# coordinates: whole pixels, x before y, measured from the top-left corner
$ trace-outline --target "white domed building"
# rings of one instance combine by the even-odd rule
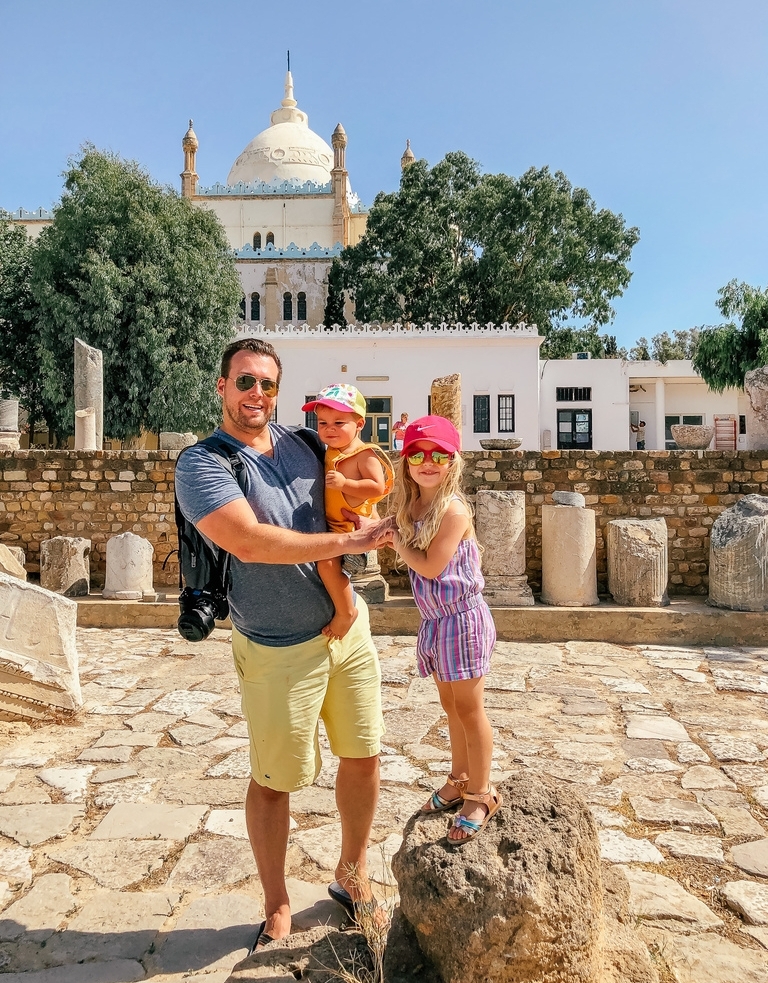
[[[332,147],[309,128],[307,114],[298,108],[293,92],[293,79],[289,70],[285,79],[285,94],[280,107],[271,114],[271,125],[254,137],[233,164],[225,183],[199,187],[195,164],[199,142],[191,124],[182,142],[186,162],[182,174],[182,194],[200,206],[213,210],[222,222],[235,256],[243,290],[242,315],[246,323],[272,326],[293,323],[317,325],[323,321],[327,292],[326,279],[332,261],[344,246],[357,243],[364,231],[368,213],[350,187],[345,161],[347,136],[340,123],[331,137]]]

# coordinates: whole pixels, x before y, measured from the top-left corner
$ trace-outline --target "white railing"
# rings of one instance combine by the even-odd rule
[[[439,324],[426,323],[422,326],[407,324],[351,324],[346,327],[334,325],[329,329],[322,325],[312,327],[307,324],[277,324],[271,329],[262,324],[250,324],[244,323],[238,326],[238,333],[242,336],[266,336],[330,338],[342,336],[346,338],[370,335],[423,337],[427,335],[450,336],[485,336],[492,335],[538,337],[537,326],[523,323],[513,325],[507,322],[497,325],[490,323],[482,325],[475,322],[468,324],[443,322]]]

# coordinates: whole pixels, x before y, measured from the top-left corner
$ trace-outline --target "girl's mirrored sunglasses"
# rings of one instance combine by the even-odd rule
[[[445,466],[452,461],[454,455],[437,450],[432,450],[431,452],[417,451],[407,455],[406,458],[408,463],[413,466],[418,466],[422,464],[428,454],[434,464],[438,466]]]
[[[243,374],[236,377],[234,381],[237,389],[242,392],[246,392],[252,389],[258,384],[265,397],[272,397],[276,395],[279,387],[277,381],[270,379],[261,379],[249,374]]]

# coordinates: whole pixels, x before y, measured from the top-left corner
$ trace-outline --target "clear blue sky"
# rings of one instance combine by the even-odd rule
[[[86,141],[137,160],[158,180],[178,187],[183,162],[180,142],[191,116],[200,142],[197,166],[203,185],[225,180],[233,160],[268,122],[282,95],[286,48],[290,48],[298,105],[309,114],[310,126],[327,140],[339,120],[348,133],[347,163],[353,187],[368,204],[379,190],[393,190],[399,181],[399,159],[408,136],[416,154],[434,164],[448,151],[462,149],[478,160],[485,171],[518,175],[533,164],[563,170],[572,183],[586,187],[599,206],[621,213],[642,235],[631,262],[633,277],[611,328],[626,345],[641,335],[717,322],[716,290],[733,277],[766,286],[768,210],[768,4],[763,0],[477,0],[346,0],[280,3],[182,0],[0,0],[0,207],[50,207],[59,197],[66,162]]]

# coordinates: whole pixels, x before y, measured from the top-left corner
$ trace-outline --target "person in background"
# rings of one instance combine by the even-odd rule
[[[392,429],[393,439],[393,447],[395,451],[402,451],[404,434],[408,424],[408,413],[402,413],[399,421],[395,422]]]
[[[631,431],[636,434],[636,449],[641,450],[645,450],[645,421],[640,420],[638,424],[630,424]]]

